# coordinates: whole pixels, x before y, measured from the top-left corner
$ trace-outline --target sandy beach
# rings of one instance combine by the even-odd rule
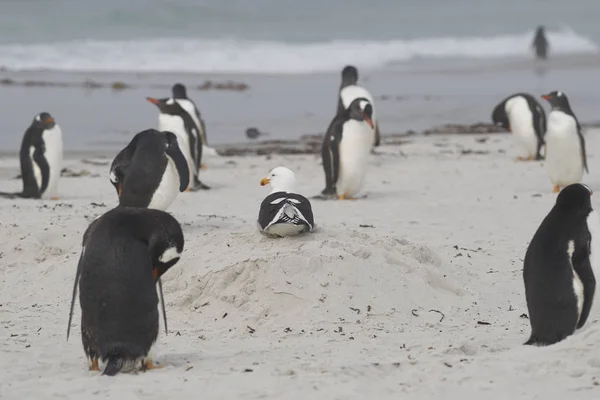
[[[214,190],[180,194],[169,210],[182,224],[186,241],[182,260],[164,276],[170,334],[160,333],[156,360],[164,369],[109,378],[88,371],[80,339],[78,302],[70,341],[66,341],[68,307],[83,233],[91,219],[117,205],[117,196],[108,179],[108,165],[94,165],[75,157],[65,160],[66,167],[85,176],[61,178],[61,201],[1,200],[0,305],[0,399],[142,398],[275,399],[588,399],[600,397],[600,306],[594,305],[587,325],[567,340],[547,348],[524,347],[529,331],[521,270],[527,243],[557,198],[540,162],[515,162],[513,144],[509,134],[488,135],[414,136],[401,146],[382,146],[371,159],[364,199],[344,202],[312,200],[318,231],[302,237],[274,240],[259,235],[255,223],[260,202],[269,192],[258,183],[271,168],[284,164],[296,172],[299,192],[311,197],[322,189],[324,181],[319,155],[281,155],[214,158],[200,178]],[[594,190],[600,189],[597,173],[600,169],[598,132],[587,131],[589,174],[583,180]],[[0,157],[0,185],[3,190],[20,190],[16,157]]]

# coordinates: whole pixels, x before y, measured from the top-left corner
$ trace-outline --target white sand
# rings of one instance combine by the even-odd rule
[[[0,399],[108,398],[121,399],[386,399],[591,399],[600,397],[600,307],[596,304],[586,327],[564,342],[544,349],[522,346],[529,334],[522,278],[522,261],[528,242],[557,197],[539,162],[519,163],[513,160],[514,150],[509,135],[415,138],[406,146],[381,148],[383,155],[372,157],[366,200],[339,202],[312,201],[319,232],[294,239],[269,239],[259,234],[255,225],[259,204],[269,190],[258,185],[261,178],[274,166],[285,165],[296,171],[300,193],[316,195],[325,184],[318,156],[286,156],[213,159],[202,179],[213,191],[181,194],[169,209],[182,224],[187,241],[182,260],[164,277],[170,333],[159,337],[156,359],[165,369],[108,378],[88,371],[80,339],[78,301],[71,340],[65,341],[69,302],[82,234],[89,220],[116,204],[116,194],[107,177],[107,169],[69,160],[65,164],[74,170],[89,169],[100,176],[61,179],[61,202],[0,200],[2,214],[0,228]],[[599,190],[600,159],[595,156],[600,139],[592,133],[587,138],[591,174],[584,181]],[[0,161],[1,190],[19,189],[16,158]],[[487,155],[459,154],[462,148],[491,151]],[[475,141],[488,136],[487,144]]]

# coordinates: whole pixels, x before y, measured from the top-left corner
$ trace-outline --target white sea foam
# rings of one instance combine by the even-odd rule
[[[443,37],[406,40],[372,41],[337,41],[314,43],[287,43],[283,42],[197,39],[166,39],[123,41],[74,41],[43,44],[9,44],[0,46],[0,66],[14,70],[28,70],[43,69],[73,71],[130,71],[284,73],[303,73],[339,70],[340,66],[347,63],[357,63],[363,68],[381,68],[388,64],[426,58],[491,58],[531,56],[530,44],[534,32],[488,37]],[[597,53],[600,49],[593,41],[569,29],[547,32],[552,54],[584,54]]]

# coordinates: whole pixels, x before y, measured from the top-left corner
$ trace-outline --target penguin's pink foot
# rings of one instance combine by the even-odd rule
[[[553,193],[556,193],[560,192],[560,186],[556,185],[555,185],[553,189]]]
[[[185,192],[190,192],[191,191],[191,187],[190,189],[189,187],[185,189]]]
[[[51,200],[55,201],[60,200],[60,197],[51,197]]]
[[[201,169],[203,170],[207,168],[206,164],[201,164],[200,166],[200,170]]]

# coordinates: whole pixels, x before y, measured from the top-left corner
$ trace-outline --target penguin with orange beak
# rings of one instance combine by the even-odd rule
[[[373,108],[368,99],[359,97],[353,100],[348,108],[337,114],[332,121],[326,132],[322,148],[322,155],[326,186],[319,197],[324,198],[336,198],[342,200],[355,198],[358,193],[363,189],[368,162],[374,138],[374,124],[372,120]]]

